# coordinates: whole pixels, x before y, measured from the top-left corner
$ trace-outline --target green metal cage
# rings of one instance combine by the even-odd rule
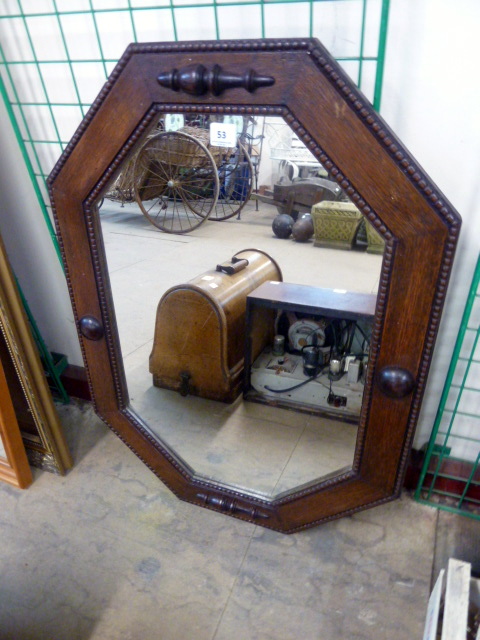
[[[432,505],[442,509],[480,519],[480,303],[480,257],[479,255],[454,350],[426,454],[415,496],[419,502]]]

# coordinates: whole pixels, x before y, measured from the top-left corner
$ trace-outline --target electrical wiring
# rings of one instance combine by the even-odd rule
[[[268,391],[274,393],[284,393],[292,391],[301,387],[318,378],[322,374],[326,367],[324,367],[314,376],[310,377],[298,384],[288,388],[280,389],[273,389],[267,386],[263,387]],[[320,384],[328,389],[332,388],[330,383],[330,387],[326,385],[319,381]]]

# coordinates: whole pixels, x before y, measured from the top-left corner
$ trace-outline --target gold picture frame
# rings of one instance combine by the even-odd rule
[[[35,466],[62,475],[72,466],[72,460],[35,343],[30,328],[3,242],[0,237],[0,355],[8,387],[28,459]]]
[[[0,360],[0,480],[22,489],[26,488],[32,483],[32,475],[19,427],[9,390],[4,370]]]

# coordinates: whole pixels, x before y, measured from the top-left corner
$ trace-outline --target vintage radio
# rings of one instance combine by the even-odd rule
[[[243,380],[246,296],[265,281],[282,281],[281,271],[276,262],[266,253],[252,248],[236,253],[230,262],[226,262],[186,283],[170,288],[160,300],[157,311],[153,348],[150,357],[149,369],[155,386],[177,390],[185,395],[189,393],[203,397],[231,403],[240,394]],[[252,332],[252,352],[258,355],[271,340],[273,323],[270,318],[265,318]]]

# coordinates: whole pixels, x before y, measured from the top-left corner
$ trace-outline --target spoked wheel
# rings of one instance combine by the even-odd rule
[[[250,157],[245,148],[239,141],[238,143],[236,153],[229,161],[221,165],[218,170],[219,175],[220,189],[219,196],[214,210],[210,216],[210,220],[222,221],[230,218],[239,213],[249,200],[252,192],[254,170]]]
[[[219,221],[228,219],[239,213],[249,199],[252,191],[254,170],[250,157],[242,144],[239,141],[237,147],[235,154],[222,162],[218,168],[219,186],[219,193],[217,201],[210,215],[210,220]],[[199,215],[204,215],[199,210]]]
[[[209,218],[217,202],[219,191],[218,175],[214,159],[205,145],[199,140],[188,134],[177,131],[160,133],[147,140],[141,148],[135,161],[134,174],[135,197],[142,212],[152,224],[161,230],[170,233],[184,234],[194,230]]]

